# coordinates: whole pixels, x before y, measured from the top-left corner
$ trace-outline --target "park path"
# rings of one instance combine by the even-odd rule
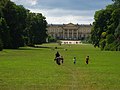
[[[66,65],[62,67],[66,70],[67,73],[68,71],[68,76],[69,78],[67,82],[66,82],[64,86],[65,86],[68,88],[64,90],[96,90],[96,88],[89,82],[89,78],[90,79],[88,75],[88,70],[86,74],[86,71],[82,70],[81,69],[81,68],[74,65],[70,66]]]

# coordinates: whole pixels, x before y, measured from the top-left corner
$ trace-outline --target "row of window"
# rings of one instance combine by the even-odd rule
[[[70,33],[74,32],[78,32],[76,31],[81,32],[90,32],[90,29],[83,29],[79,30],[81,29],[74,31],[76,30],[71,30],[73,31],[69,30],[65,31],[66,30],[60,30],[56,29],[58,30],[54,29],[50,29],[49,28],[48,33],[53,32],[72,32]]]
[[[90,35],[88,34],[82,34],[77,36],[76,34],[72,35],[69,35],[65,34],[64,36],[60,34],[60,35],[55,34],[51,34],[52,37],[57,38],[57,37],[64,38],[75,38],[79,37],[77,38],[88,37]]]

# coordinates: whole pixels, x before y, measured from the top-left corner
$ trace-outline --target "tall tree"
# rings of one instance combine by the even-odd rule
[[[4,50],[3,49],[3,44],[1,38],[0,39],[0,51]]]
[[[116,45],[117,43],[116,49],[120,51],[120,22],[117,28],[116,28],[115,33],[116,41],[115,39]]]
[[[119,31],[120,15],[120,0],[113,0],[114,2],[115,3],[107,6],[106,5],[106,9],[101,9],[103,10],[96,11],[94,18],[95,20],[93,24],[93,26],[91,32],[91,36],[92,42],[94,45],[95,46],[100,46],[101,50],[105,49],[106,50],[120,50],[120,49],[116,49],[120,46],[119,39]]]
[[[120,0],[112,0],[116,6],[120,7]]]
[[[10,1],[8,1],[3,11],[4,15],[4,19],[5,18],[10,30],[11,39],[12,47],[10,48],[19,48],[20,46],[24,46],[23,33],[24,30],[26,26],[25,22],[26,23],[25,21],[27,16],[26,11],[26,9],[22,6],[18,6],[12,2]]]
[[[45,42],[47,34],[46,35],[46,31],[47,23],[45,19],[47,19],[40,13],[30,13],[29,10],[25,9],[24,7],[20,5],[16,5],[15,3],[10,1],[11,0],[0,0],[0,38],[1,40],[0,44],[1,42],[1,46],[3,42],[3,47],[6,48],[16,48],[14,49],[21,47],[19,46],[24,46],[25,42],[27,44],[32,44],[32,45],[36,44],[40,44],[44,42]]]
[[[32,12],[28,13],[27,24],[26,30],[28,39],[27,42],[28,40],[28,44],[34,46],[36,44],[40,44],[44,42],[45,42],[47,36],[46,31],[47,23],[44,16],[43,17],[41,13],[30,13]]]
[[[93,43],[95,47],[98,46],[99,48],[100,45],[99,44],[101,40],[101,37],[103,39],[105,39],[105,37],[103,38],[102,35],[103,32],[107,33],[108,27],[106,26],[110,24],[111,14],[112,10],[110,9],[105,9],[107,10],[102,10],[96,11],[95,16],[94,14],[95,23],[94,21],[91,33],[91,38]]]
[[[7,25],[7,24],[4,18],[1,18],[0,21],[0,36],[3,43],[3,48],[10,48],[11,46],[11,40],[9,28]]]

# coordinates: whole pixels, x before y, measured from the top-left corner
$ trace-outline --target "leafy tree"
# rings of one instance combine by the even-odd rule
[[[116,6],[120,7],[120,0],[111,0],[114,2],[115,6]]]
[[[0,40],[0,51],[4,50],[3,49],[3,44],[1,38]]]
[[[116,27],[115,34],[116,40],[120,46],[120,22],[117,28]]]
[[[1,39],[3,43],[3,48],[10,48],[11,44],[11,39],[9,29],[4,18],[1,18],[0,21],[0,33]]]
[[[29,45],[34,46],[36,44],[41,44],[46,41],[46,37],[47,37],[46,31],[47,23],[44,16],[41,15],[43,14],[37,13],[30,13],[32,12],[28,13],[27,21],[27,25],[26,30],[27,34],[26,34],[28,38],[28,40],[27,40]]]
[[[22,6],[21,5],[17,5],[13,2],[12,2],[9,0],[0,0],[0,38],[3,44],[3,47],[6,48],[14,48],[16,49],[20,47],[25,45],[25,42],[28,46],[28,44],[32,44],[32,45],[36,44],[40,44],[46,41],[46,37],[47,37],[46,31],[47,23],[45,19],[47,19],[40,13],[30,13],[30,11],[26,9]]]
[[[100,45],[101,50],[104,50],[104,48],[106,45],[106,39],[101,39],[99,43]]]
[[[120,22],[119,24],[115,31],[115,36],[119,38],[120,36]]]
[[[113,0],[114,2],[115,3],[107,6],[106,5],[106,9],[104,9],[97,11],[96,12],[94,16],[95,21],[93,22],[93,26],[91,32],[91,39],[94,46],[97,46],[101,48],[101,50],[120,50],[120,49],[118,49],[120,46],[120,38],[119,40],[120,36],[119,37],[120,33],[119,34],[120,25],[119,27],[120,21],[120,0]]]
[[[5,20],[6,20],[7,24],[9,27],[11,38],[12,47],[10,48],[19,48],[20,46],[24,46],[23,33],[24,30],[26,26],[25,22],[26,16],[27,18],[26,9],[22,6],[18,6],[12,2],[10,1],[8,1],[3,11]]]
[[[101,9],[103,10],[97,11],[96,12],[94,16],[95,22],[93,22],[93,26],[91,32],[91,36],[92,42],[96,48],[97,45],[99,48],[99,43],[103,32],[107,32],[108,27],[106,26],[110,24],[111,14],[112,10],[111,9],[105,10]]]
[[[115,40],[115,38],[113,34],[109,34],[108,36],[107,34],[106,41],[107,45],[108,45],[114,42]]]

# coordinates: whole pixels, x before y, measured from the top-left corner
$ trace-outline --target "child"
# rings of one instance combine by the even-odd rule
[[[88,64],[89,58],[89,56],[87,56],[86,59],[86,64]]]
[[[74,57],[73,60],[74,64],[76,64],[76,57]]]

